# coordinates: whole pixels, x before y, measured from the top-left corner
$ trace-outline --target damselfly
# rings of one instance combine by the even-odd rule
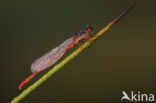
[[[51,66],[57,62],[65,53],[68,50],[77,44],[80,46],[80,42],[85,39],[87,40],[91,38],[91,33],[93,32],[93,28],[91,26],[87,26],[85,30],[75,33],[73,36],[62,43],[58,46],[53,49],[52,50],[45,54],[41,57],[33,62],[31,66],[31,70],[33,74],[28,77],[23,81],[20,84],[18,88],[21,90],[25,84],[26,84],[36,75],[40,72]]]

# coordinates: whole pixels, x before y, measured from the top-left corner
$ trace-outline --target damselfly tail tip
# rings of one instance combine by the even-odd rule
[[[19,90],[22,90],[25,85],[35,76],[39,73],[39,72],[40,71],[36,72],[31,75],[21,82],[19,86],[18,87]]]
[[[22,90],[23,86],[24,86],[23,83],[20,83],[20,85],[18,87],[19,90]]]
[[[18,87],[19,90],[22,90],[25,85],[27,84],[28,80],[26,79],[22,81]]]

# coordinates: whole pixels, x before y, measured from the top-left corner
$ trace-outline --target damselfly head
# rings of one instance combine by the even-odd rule
[[[88,32],[92,33],[93,32],[93,28],[91,26],[87,26],[86,29]]]

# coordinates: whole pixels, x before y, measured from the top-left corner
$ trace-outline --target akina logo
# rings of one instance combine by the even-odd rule
[[[134,92],[135,91],[131,91],[129,94],[124,91],[122,91],[122,96],[121,101],[139,101],[144,102],[142,101],[147,102],[154,102],[155,100],[155,95],[152,93],[147,94],[145,93],[141,93],[140,91]]]

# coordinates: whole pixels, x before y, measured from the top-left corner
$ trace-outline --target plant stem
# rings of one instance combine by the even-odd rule
[[[43,76],[33,84],[31,85],[19,95],[12,100],[11,103],[17,103],[21,101],[23,99],[28,95],[39,86],[49,78],[59,70],[65,65],[79,54],[89,46],[97,39],[105,33],[103,32],[106,32],[111,27],[115,24],[124,16],[136,5],[132,5],[130,8],[125,11],[119,16],[116,18],[105,27],[101,30],[93,37],[90,39],[80,47],[68,56],[58,64],[53,67],[50,71]]]

